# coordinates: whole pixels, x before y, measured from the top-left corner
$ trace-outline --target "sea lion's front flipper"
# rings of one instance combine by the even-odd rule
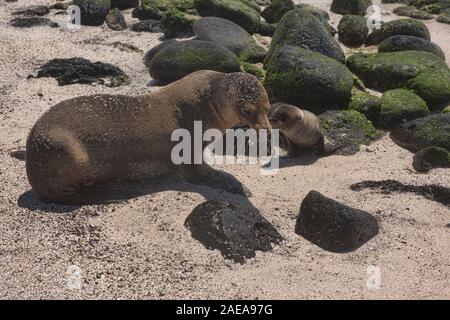
[[[251,197],[252,195],[249,189],[238,180],[232,175],[228,173],[211,168],[208,164],[202,164],[200,165],[182,165],[182,174],[190,183],[207,186],[212,188],[224,190],[234,194],[238,194],[243,195],[247,197]]]

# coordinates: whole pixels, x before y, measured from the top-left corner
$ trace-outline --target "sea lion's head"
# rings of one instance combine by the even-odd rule
[[[282,131],[288,131],[297,126],[303,120],[304,116],[304,112],[299,108],[295,106],[280,102],[272,104],[269,113],[269,120],[273,128],[278,129]]]
[[[234,124],[241,123],[246,124],[252,128],[257,130],[262,129],[271,130],[272,128],[267,116],[270,106],[269,98],[266,91],[256,77],[247,73],[240,72],[234,73],[224,74],[220,81],[220,93],[222,97],[222,104],[225,105],[230,106],[229,110],[232,115],[230,113],[230,118],[233,118]]]

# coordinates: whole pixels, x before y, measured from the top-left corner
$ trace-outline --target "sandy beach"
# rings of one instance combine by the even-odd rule
[[[10,156],[10,152],[24,149],[28,133],[38,118],[53,105],[66,99],[89,94],[115,94],[138,95],[157,90],[142,60],[144,53],[159,43],[162,34],[126,31],[112,31],[105,25],[101,27],[83,27],[74,33],[62,28],[36,27],[25,29],[14,28],[8,25],[13,10],[31,4],[29,0],[10,3],[0,0],[0,230],[0,299],[341,299],[450,299],[450,208],[411,193],[383,194],[371,191],[353,192],[349,186],[364,180],[395,180],[416,185],[435,184],[450,187],[448,169],[436,169],[426,174],[417,174],[412,167],[413,154],[395,144],[386,132],[379,140],[352,156],[333,156],[317,159],[308,164],[308,159],[283,161],[281,170],[274,176],[260,176],[260,165],[224,166],[219,168],[233,174],[249,188],[254,195],[249,200],[281,234],[285,240],[268,253],[258,252],[255,258],[242,265],[224,259],[219,251],[208,250],[195,240],[183,225],[186,218],[197,205],[208,199],[239,201],[239,196],[178,181],[168,181],[159,186],[146,186],[148,195],[116,204],[74,207],[43,203],[32,194],[25,170],[25,162]],[[301,201],[310,190],[316,190],[329,197],[356,208],[368,211],[379,220],[380,233],[356,251],[343,254],[329,253],[293,232]],[[51,59],[79,57],[110,63],[122,69],[131,79],[131,84],[117,88],[76,84],[60,87],[54,78],[26,79],[34,70]],[[431,32],[432,40],[442,48],[450,62],[450,26],[431,20],[424,22]],[[375,289],[367,286],[372,265],[379,269],[382,285]],[[382,5],[385,21],[400,18],[391,12],[397,5]],[[124,51],[112,45],[115,41],[135,45],[141,51]],[[69,285],[73,270],[77,270],[82,284],[75,288]],[[48,17],[64,26],[66,17],[53,10]],[[300,1],[328,9],[332,1]],[[336,26],[341,16],[331,13],[332,24]],[[35,0],[32,4],[49,4],[51,0]],[[125,18],[131,23],[131,10],[125,10]]]

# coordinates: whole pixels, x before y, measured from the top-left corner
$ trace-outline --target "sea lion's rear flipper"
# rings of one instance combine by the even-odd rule
[[[216,170],[205,164],[200,165],[183,165],[181,170],[182,174],[190,183],[207,186],[215,189],[219,189],[227,191],[234,194],[238,194],[243,195],[247,197],[251,197],[252,195],[249,189],[238,180],[232,175],[228,173],[222,171]]]
[[[322,157],[326,157],[332,155],[345,146],[344,144],[338,145],[339,146],[334,146],[330,148],[327,148],[325,144],[325,138],[322,136],[319,140],[317,144],[318,150],[319,148],[318,155]]]

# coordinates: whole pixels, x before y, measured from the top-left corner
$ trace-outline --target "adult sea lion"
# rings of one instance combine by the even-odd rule
[[[180,174],[191,182],[226,190],[230,192],[249,195],[248,190],[232,175],[213,169],[206,164],[188,164],[174,165],[171,159],[172,142],[171,135],[175,129],[183,128],[189,130],[193,137],[194,121],[202,121],[202,129],[216,128],[223,132],[237,123],[245,123],[256,129],[271,129],[267,114],[270,104],[265,90],[255,77],[245,73],[233,73],[227,74],[211,71],[197,71],[158,91],[143,96],[135,97],[120,95],[97,95],[80,97],[61,102],[48,110],[36,123],[32,129],[27,140],[26,155],[26,168],[29,181],[34,191],[45,201],[67,204],[83,204],[97,202],[90,191],[93,186],[111,185],[117,182],[141,180],[158,177],[172,173]]]
[[[271,105],[269,113],[269,120],[274,129],[279,129],[289,141],[289,151],[292,155],[296,155],[301,150],[317,147],[319,151],[319,156],[326,156],[336,151],[341,146],[331,149],[333,150],[327,150],[325,146],[325,138],[321,126],[319,118],[313,113],[283,102],[278,102]]]

